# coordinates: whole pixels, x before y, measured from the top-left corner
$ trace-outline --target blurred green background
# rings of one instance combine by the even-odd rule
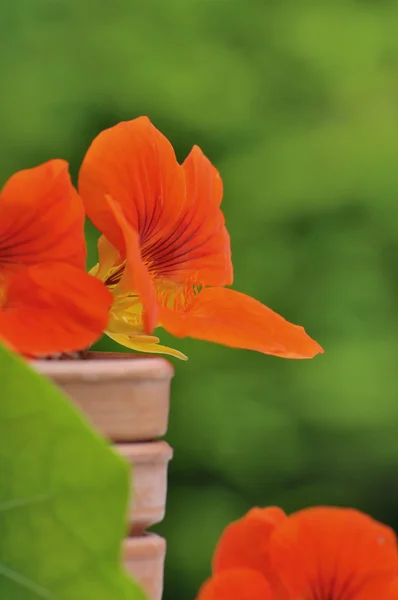
[[[168,538],[165,600],[191,599],[208,572],[213,547],[224,525],[254,505],[278,504],[289,511],[317,503],[353,505],[398,528],[398,36],[398,3],[394,0],[139,0],[67,0],[16,0],[1,4],[0,62],[1,66],[0,161],[1,183],[13,172],[59,155],[70,161],[74,177],[89,141],[103,128],[145,113],[170,138],[181,161],[194,143],[200,145],[221,172],[226,187],[223,206],[232,240],[236,288],[252,295],[301,325],[325,347],[325,355],[310,361],[293,362],[188,340],[174,340],[174,345],[189,355],[189,363],[175,362],[170,429],[167,438],[176,451],[170,471],[167,517],[158,530]],[[95,261],[95,233],[88,229],[90,267]],[[114,348],[108,339],[99,343],[101,350]],[[162,333],[162,343],[173,343],[169,336]]]

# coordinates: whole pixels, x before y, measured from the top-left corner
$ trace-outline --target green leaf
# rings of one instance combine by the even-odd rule
[[[0,598],[6,600],[144,600],[145,596],[138,586],[126,575],[121,566],[121,542],[125,532],[130,483],[128,465],[110,449],[107,443],[91,430],[70,402],[62,396],[54,386],[33,371],[19,359],[0,346]]]

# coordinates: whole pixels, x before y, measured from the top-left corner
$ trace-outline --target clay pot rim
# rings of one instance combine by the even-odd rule
[[[82,380],[87,382],[91,380],[96,383],[101,380],[130,380],[148,381],[155,380],[170,380],[174,375],[174,369],[171,363],[165,358],[151,355],[140,355],[128,353],[106,352],[89,352],[86,359],[52,360],[36,360],[30,361],[31,366],[42,374],[56,379],[58,383]]]
[[[117,443],[117,451],[125,460],[134,462],[134,464],[160,464],[167,463],[173,458],[173,450],[167,442],[161,440],[157,441],[124,443]]]
[[[166,542],[164,538],[152,532],[147,532],[142,535],[126,538],[123,543],[124,549],[124,558],[128,560],[140,560],[164,555],[166,548]]]

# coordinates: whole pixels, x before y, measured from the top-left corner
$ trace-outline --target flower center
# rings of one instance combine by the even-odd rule
[[[120,281],[125,269],[126,264],[126,260],[124,262],[117,266],[112,268],[108,273],[104,281],[105,285],[111,289],[113,289]]]
[[[185,312],[188,310],[203,287],[199,281],[196,273],[195,273],[188,276],[183,283],[177,283],[166,280],[158,280],[156,283],[156,290],[159,306],[180,312]]]
[[[190,273],[181,284],[160,276],[147,264],[154,283],[158,302],[162,307],[181,312],[187,311],[203,287],[198,278],[198,273]],[[129,313],[133,313],[137,323],[142,323],[142,309],[138,296],[133,289],[129,294],[123,294],[119,295],[117,287],[122,278],[126,264],[126,260],[121,264],[111,268],[103,279],[104,283],[115,296],[114,310],[126,309],[130,307]],[[97,270],[95,266],[90,272],[95,275]],[[131,318],[131,314],[129,314],[129,321]]]

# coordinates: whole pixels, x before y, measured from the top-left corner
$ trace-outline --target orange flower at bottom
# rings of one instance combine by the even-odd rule
[[[389,589],[388,593],[387,600],[398,600],[398,575],[397,575]]]
[[[148,118],[141,117],[128,122],[123,122],[98,134],[88,150],[79,173],[79,188],[88,216],[103,235],[99,242],[99,262],[92,271],[113,292],[114,300],[107,334],[118,342],[135,350],[170,354],[185,359],[181,352],[158,344],[159,339],[151,335],[156,327],[162,327],[176,337],[190,337],[238,348],[249,349],[286,358],[310,358],[323,351],[320,345],[308,336],[302,327],[296,326],[251,297],[227,288],[233,281],[230,241],[221,207],[223,185],[219,173],[196,145],[181,165],[177,161],[171,144],[152,124]]]
[[[213,575],[201,588],[196,600],[397,600],[398,584],[396,578],[398,571],[397,539],[392,530],[362,513],[351,509],[320,507],[300,511],[288,517],[271,509],[253,509],[244,517],[228,526],[222,535],[213,559]]]
[[[269,584],[262,574],[253,570],[247,569],[236,569],[222,572],[215,577],[209,580],[203,585],[199,598],[202,600],[232,600],[236,599],[243,600],[275,600],[274,594]]]
[[[19,172],[11,177],[0,192],[0,338],[13,349],[25,355],[32,356],[79,350],[88,346],[101,336],[108,322],[112,296],[102,283],[85,272],[86,251],[84,236],[84,211],[82,203],[70,180],[67,163],[62,160],[52,160],[37,167]]]

